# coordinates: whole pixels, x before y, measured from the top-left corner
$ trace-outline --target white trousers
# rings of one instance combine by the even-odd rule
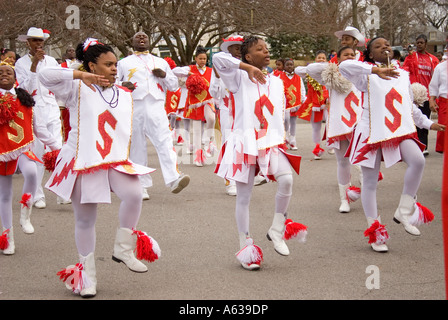
[[[60,117],[60,108],[55,105],[48,105],[42,106],[37,104],[34,108],[35,117],[35,121],[40,121],[45,122],[48,130],[56,139],[60,140],[62,146],[62,129]],[[35,202],[41,199],[45,199],[45,196],[42,184],[43,177],[45,173],[45,168],[42,163],[36,162],[37,168],[37,180],[38,184],[34,199]],[[45,148],[44,144],[38,139],[36,137],[33,147],[33,152],[40,160],[44,154],[50,150]]]
[[[165,183],[168,187],[173,182],[178,179],[180,175],[177,169],[177,155],[173,147],[172,134],[169,128],[169,121],[164,106],[164,101],[157,101],[148,95],[142,100],[134,100],[133,128],[132,135],[130,153],[130,160],[138,164],[148,166],[147,143],[146,137],[150,140],[157,152],[161,168]],[[152,187],[152,180],[149,174],[139,177],[143,188]]]

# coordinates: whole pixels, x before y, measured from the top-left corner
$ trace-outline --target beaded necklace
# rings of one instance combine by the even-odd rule
[[[114,86],[111,87],[113,93],[112,97],[110,101],[107,101],[105,97],[103,96],[101,88],[94,84],[95,87],[98,91],[103,100],[112,108],[116,108],[118,106],[119,98],[119,90]]]

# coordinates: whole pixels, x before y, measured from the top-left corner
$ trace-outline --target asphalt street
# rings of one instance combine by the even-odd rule
[[[339,202],[335,156],[325,153],[321,160],[314,160],[311,152],[313,147],[310,123],[298,122],[296,134],[299,150],[291,152],[302,156],[300,175],[294,175],[293,197],[288,212],[290,218],[308,226],[307,242],[288,241],[291,254],[286,257],[277,254],[265,235],[272,222],[276,184],[270,183],[254,188],[251,204],[250,231],[255,241],[264,251],[264,261],[259,271],[248,271],[242,268],[235,257],[239,244],[234,215],[235,197],[226,195],[224,181],[214,174],[214,158],[204,168],[192,165],[193,156],[182,156],[182,147],[176,146],[180,158],[179,169],[192,177],[190,185],[178,195],[172,194],[164,184],[160,169],[152,174],[154,185],[149,191],[151,200],[144,201],[138,229],[145,231],[159,242],[162,252],[160,259],[148,265],[149,272],[141,274],[133,273],[123,264],[116,263],[111,258],[116,227],[119,199],[113,195],[112,205],[98,205],[97,238],[95,257],[98,283],[96,297],[89,300],[299,300],[445,300],[444,251],[441,210],[441,193],[443,156],[434,151],[436,132],[430,132],[429,141],[430,154],[426,159],[426,168],[417,199],[435,213],[435,220],[429,225],[420,226],[421,237],[412,236],[392,220],[402,189],[405,164],[401,163],[382,171],[384,178],[378,185],[378,208],[390,235],[389,253],[378,253],[373,251],[363,234],[367,226],[360,200],[352,204],[350,213],[342,214],[338,212]],[[19,224],[19,203],[23,178],[19,173],[14,178],[14,221],[16,252],[13,256],[0,255],[0,300],[83,300],[65,288],[56,273],[67,266],[79,262],[74,240],[74,219],[71,205],[58,205],[54,194],[46,190],[47,209],[33,209],[32,220],[35,230],[34,235],[24,235]],[[155,151],[150,143],[149,157],[150,167],[160,168]],[[358,170],[352,169],[352,183],[359,186]]]

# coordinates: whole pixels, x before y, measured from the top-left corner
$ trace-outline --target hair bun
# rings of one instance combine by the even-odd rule
[[[76,59],[80,61],[84,61],[84,56],[83,43],[79,43],[77,46],[75,51],[76,55]]]

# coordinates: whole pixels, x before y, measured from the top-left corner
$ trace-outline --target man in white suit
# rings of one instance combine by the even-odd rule
[[[143,32],[137,32],[133,38],[133,45],[134,53],[118,62],[118,81],[131,90],[134,101],[133,129],[130,152],[130,160],[138,164],[147,166],[147,148],[146,137],[148,137],[156,149],[165,183],[173,193],[178,193],[189,184],[190,177],[179,173],[177,166],[177,155],[173,148],[172,136],[167,115],[164,108],[166,96],[166,90],[174,91],[178,90],[178,80],[165,60],[149,53],[149,37]],[[143,199],[150,199],[146,189],[153,185],[150,175],[140,176],[143,193]]]
[[[15,68],[18,83],[20,87],[28,91],[33,97],[36,103],[34,110],[37,121],[42,122],[53,135],[59,141],[62,147],[62,139],[60,113],[60,109],[54,94],[46,88],[38,81],[37,76],[38,72],[44,68],[59,66],[58,62],[52,57],[45,54],[44,46],[46,41],[50,36],[49,32],[40,28],[30,27],[26,35],[19,35],[18,40],[26,43],[29,50],[28,54],[17,60]],[[34,199],[34,206],[39,209],[46,208],[45,194],[42,185],[45,169],[43,164],[37,162],[38,176],[37,174],[38,184]],[[37,139],[32,150],[41,159],[46,151],[45,145]],[[58,203],[68,203],[58,198]]]

